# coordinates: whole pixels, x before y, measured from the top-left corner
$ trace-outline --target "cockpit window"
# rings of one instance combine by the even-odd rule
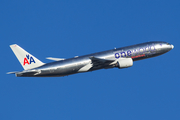
[[[168,42],[167,45],[170,45]]]

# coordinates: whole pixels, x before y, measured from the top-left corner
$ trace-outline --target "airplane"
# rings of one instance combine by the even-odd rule
[[[55,62],[45,63],[42,62],[32,55],[16,44],[10,45],[10,47],[16,56],[20,63],[24,69],[23,71],[13,72],[9,72],[6,74],[14,74],[18,77],[59,77],[71,75],[73,74],[87,72],[102,69],[115,68],[115,67],[120,69],[127,68],[133,66],[134,61],[141,60],[161,55],[173,49],[174,47],[173,45],[166,42],[156,41],[151,41],[153,42],[148,42],[134,45],[110,50],[105,51],[86,55],[82,56],[74,56],[76,57],[66,59],[62,58],[58,58],[48,57],[47,59],[53,60]]]

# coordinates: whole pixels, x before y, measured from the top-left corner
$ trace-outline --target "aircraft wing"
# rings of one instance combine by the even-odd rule
[[[102,65],[109,64],[115,61],[116,60],[110,60],[99,58],[97,58],[93,56],[89,57],[91,60],[94,68],[95,67],[102,66]]]
[[[91,60],[91,61],[92,62],[84,66],[80,69],[79,68],[79,72],[85,72],[92,68],[94,68],[106,65],[107,64],[109,64],[115,61],[116,60],[110,60],[99,58],[92,56],[88,58]]]

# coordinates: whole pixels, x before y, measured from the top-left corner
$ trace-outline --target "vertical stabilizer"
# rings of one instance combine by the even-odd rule
[[[16,44],[12,44],[14,45],[10,45],[11,48],[14,53],[22,66],[24,69],[25,70],[26,70],[38,67],[43,65],[44,63],[42,62],[32,55]]]

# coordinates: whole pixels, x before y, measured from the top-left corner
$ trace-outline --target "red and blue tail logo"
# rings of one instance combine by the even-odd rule
[[[26,56],[24,59],[23,65],[29,64],[28,65],[32,63],[32,62],[35,63],[36,63],[32,56],[30,56],[29,54],[27,55]]]

